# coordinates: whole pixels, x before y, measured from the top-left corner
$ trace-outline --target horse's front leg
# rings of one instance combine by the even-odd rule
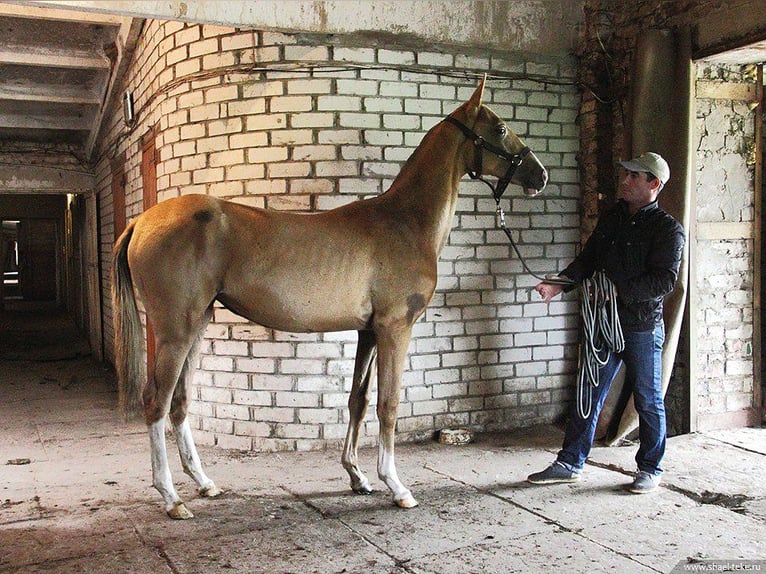
[[[400,399],[401,378],[411,334],[411,324],[394,328],[383,328],[378,333],[378,394],[377,413],[380,425],[378,461],[378,476],[391,490],[395,504],[402,508],[412,508],[419,504],[399,479],[396,471],[394,450],[395,438],[395,427]]]
[[[350,417],[341,461],[343,466],[349,474],[352,490],[359,494],[370,494],[372,490],[368,479],[361,471],[358,464],[358,445],[359,431],[370,401],[370,389],[371,365],[375,356],[376,345],[374,332],[368,331],[360,331],[358,341],[352,387],[348,403]]]

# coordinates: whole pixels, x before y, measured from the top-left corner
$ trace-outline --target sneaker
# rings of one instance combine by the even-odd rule
[[[642,494],[651,492],[657,489],[660,483],[661,475],[654,475],[644,471],[638,471],[633,482],[626,488],[631,492],[637,494]]]
[[[556,461],[541,472],[530,474],[527,478],[527,482],[539,485],[561,483],[572,483],[580,480],[580,473],[569,470],[560,463]]]

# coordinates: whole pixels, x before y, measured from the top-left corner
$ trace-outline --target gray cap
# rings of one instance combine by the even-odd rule
[[[659,179],[663,185],[670,179],[670,169],[667,162],[657,153],[649,152],[645,152],[639,157],[626,161],[622,161],[618,164],[631,171],[640,172],[646,172],[650,173]]]

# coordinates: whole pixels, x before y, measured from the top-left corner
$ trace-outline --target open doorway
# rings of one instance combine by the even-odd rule
[[[19,278],[18,231],[19,221],[9,220],[7,221],[0,221],[0,273],[2,277],[0,284],[0,309],[5,308],[5,298],[11,299],[20,297]]]
[[[690,428],[697,431],[761,425],[761,313],[760,309],[761,257],[761,137],[763,86],[762,66],[758,64],[740,64],[727,59],[715,58],[697,62],[696,91],[696,186],[693,212],[695,233],[692,256],[690,319],[694,324],[692,328]]]
[[[63,227],[65,201],[56,198],[45,210],[31,210],[25,213],[17,210],[4,209],[0,211],[0,227],[2,234],[0,244],[0,273],[2,273],[2,286],[0,290],[0,308],[6,309],[31,308],[57,308],[63,306],[63,296],[65,285],[63,253],[62,248],[64,244]]]

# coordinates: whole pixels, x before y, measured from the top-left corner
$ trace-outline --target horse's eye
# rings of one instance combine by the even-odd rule
[[[496,132],[499,136],[504,137],[507,133],[507,127],[503,124],[499,124],[496,128]]]

